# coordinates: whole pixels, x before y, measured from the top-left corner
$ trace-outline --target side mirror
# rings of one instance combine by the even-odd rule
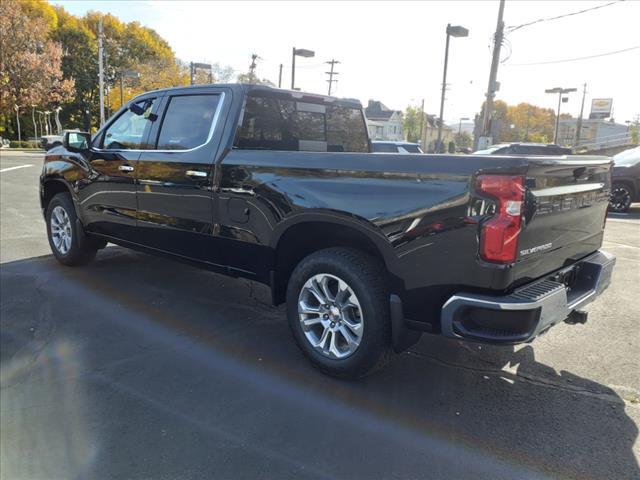
[[[63,142],[63,146],[68,150],[72,152],[79,152],[88,151],[91,140],[91,134],[87,132],[65,132]]]

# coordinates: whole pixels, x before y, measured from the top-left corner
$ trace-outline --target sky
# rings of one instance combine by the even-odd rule
[[[426,113],[439,114],[447,23],[463,26],[469,30],[468,38],[451,38],[444,119],[451,124],[464,117],[472,118],[479,110],[486,92],[491,60],[491,42],[497,19],[499,0],[474,1],[282,2],[229,2],[146,0],[112,1],[52,0],[72,14],[82,15],[91,10],[111,13],[126,22],[136,21],[155,30],[167,41],[181,60],[229,65],[239,73],[248,71],[252,52],[260,55],[256,74],[277,84],[279,64],[283,64],[283,87],[289,88],[291,79],[291,52],[293,47],[314,50],[316,57],[296,59],[296,86],[304,91],[327,94],[329,66],[323,63],[335,58],[338,82],[332,93],[339,97],[356,98],[365,103],[370,99],[380,100],[390,108],[404,110],[407,105],[419,105],[424,98]],[[640,114],[640,48],[623,53],[576,61],[538,65],[525,65],[601,54],[639,46],[640,0],[625,0],[593,11],[528,26],[509,33],[498,73],[500,89],[496,97],[510,104],[526,102],[549,108],[557,108],[557,95],[545,94],[545,89],[559,86],[578,88],[561,107],[563,112],[579,115],[583,84],[587,83],[585,111],[587,117],[592,98],[613,98],[614,118],[622,124]],[[533,1],[507,0],[503,17],[507,27],[603,5],[612,1]]]

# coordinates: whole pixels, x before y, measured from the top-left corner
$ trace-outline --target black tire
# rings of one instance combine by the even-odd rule
[[[610,212],[620,213],[624,213],[628,211],[631,205],[633,197],[633,191],[626,183],[614,183],[611,192],[611,198],[609,208]]]
[[[47,206],[45,217],[46,221],[48,239],[53,254],[60,263],[67,266],[76,266],[85,265],[91,262],[95,257],[98,249],[104,246],[104,242],[90,237],[86,235],[76,214],[73,202],[69,193],[59,193],[54,196]],[[63,247],[56,246],[56,240],[51,231],[56,228],[51,223],[57,224],[55,220],[51,220],[55,210],[59,214],[61,208],[68,217],[68,229],[70,232],[70,242],[67,250]]]
[[[389,295],[384,267],[372,257],[355,249],[347,248],[330,248],[315,252],[302,260],[296,267],[290,277],[287,289],[287,315],[292,333],[297,344],[310,362],[324,373],[334,377],[345,379],[354,379],[368,375],[388,364],[392,357]],[[345,358],[330,358],[316,349],[306,337],[302,327],[298,310],[298,302],[306,282],[315,276],[324,274],[337,277],[346,283],[355,295],[360,306],[361,313],[359,317],[363,325],[362,336],[354,352]]]

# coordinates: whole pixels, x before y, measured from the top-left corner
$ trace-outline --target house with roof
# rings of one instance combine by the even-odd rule
[[[369,100],[365,112],[366,121],[371,140],[403,141],[404,137],[402,126],[402,111],[389,109],[381,101]]]
[[[440,123],[440,119],[435,115],[426,114],[422,133],[421,144],[423,151],[431,153],[435,151],[436,147],[438,131],[438,127]],[[454,141],[454,129],[443,123],[442,130],[442,142],[446,148],[451,141]]]

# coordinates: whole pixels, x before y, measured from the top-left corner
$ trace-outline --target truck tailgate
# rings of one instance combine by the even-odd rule
[[[572,263],[600,248],[602,241],[611,185],[611,159],[607,157],[575,156],[571,157],[530,157],[526,180],[526,192],[523,225],[519,236],[517,257],[514,273],[518,283],[525,282]]]

